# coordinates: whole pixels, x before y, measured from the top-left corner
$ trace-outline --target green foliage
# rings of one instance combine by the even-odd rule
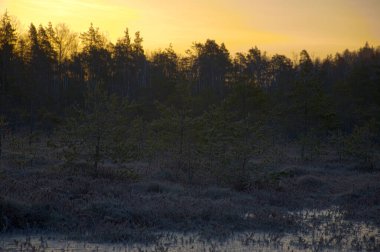
[[[330,135],[329,143],[333,146],[336,154],[340,161],[347,159],[358,163],[360,170],[373,170],[377,168],[377,154],[379,131],[379,124],[374,120],[372,120],[360,126],[356,126],[353,131],[349,134],[342,132],[344,131],[339,130]]]
[[[352,133],[348,138],[346,144],[346,151],[348,155],[355,158],[361,162],[360,164],[363,169],[375,170],[376,166],[375,159],[376,151],[375,153],[376,147],[376,132],[378,135],[379,124],[374,121],[370,121],[370,122],[362,126],[356,127]]]
[[[301,135],[299,139],[301,149],[301,159],[304,161],[312,161],[321,154],[321,142],[317,135],[316,130],[311,130],[305,135]]]
[[[80,38],[82,41],[83,46],[85,51],[89,51],[94,49],[98,49],[104,47],[106,43],[106,40],[104,36],[99,32],[99,28],[94,28],[92,22],[88,30],[89,31],[80,34]]]
[[[17,39],[16,33],[16,29],[15,29],[11,19],[7,11],[2,16],[0,22],[0,49],[3,50],[11,49],[12,50],[16,43]]]
[[[193,62],[192,67],[197,76],[195,87],[197,93],[203,93],[201,92],[206,91],[212,90],[214,94],[221,95],[224,93],[224,88],[226,75],[229,68],[231,64],[230,60],[229,53],[224,44],[219,45],[213,40],[208,39],[204,44],[200,43],[195,43],[193,46],[193,51],[188,51],[192,54],[190,56]]]
[[[63,156],[66,162],[83,159],[97,167],[99,162],[103,162],[109,159],[116,162],[125,159],[126,130],[127,108],[127,104],[114,96],[109,97],[100,87],[89,91],[85,103],[84,108],[76,108],[71,116],[67,118],[66,123],[59,133],[61,140],[61,148]]]
[[[148,156],[148,150],[146,144],[147,146],[146,140],[147,142],[147,126],[148,122],[144,121],[142,117],[138,117],[133,120],[132,120],[130,125],[128,129],[128,140],[129,152],[128,158],[131,159],[135,159],[139,160],[144,159],[144,157]]]
[[[194,175],[197,161],[196,144],[196,120],[190,108],[185,106],[181,108],[170,107],[157,103],[157,108],[160,114],[159,118],[153,121],[150,126],[149,140],[148,144],[155,155],[157,155],[164,158],[164,165],[174,168],[175,173],[184,173],[188,175],[188,179],[191,181]]]

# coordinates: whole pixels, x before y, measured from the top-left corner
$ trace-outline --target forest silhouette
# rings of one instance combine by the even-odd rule
[[[185,56],[178,56],[171,47],[154,52],[148,56],[144,53],[142,36],[137,31],[132,41],[127,28],[123,37],[114,44],[108,42],[98,29],[91,24],[88,31],[78,34],[74,33],[64,24],[35,27],[32,23],[26,35],[20,35],[16,30],[7,12],[2,16],[0,29],[1,111],[2,121],[8,130],[16,131],[28,129],[32,135],[35,131],[48,132],[57,129],[72,116],[73,106],[87,116],[102,110],[105,122],[112,122],[117,113],[110,109],[122,109],[122,104],[129,108],[117,114],[125,119],[122,139],[135,151],[139,148],[140,158],[150,151],[147,134],[159,123],[167,136],[157,136],[157,142],[164,141],[161,151],[178,150],[178,155],[190,158],[190,152],[198,153],[206,145],[216,145],[220,147],[226,144],[231,148],[243,145],[250,150],[242,150],[248,157],[261,141],[275,144],[290,141],[300,142],[302,159],[312,156],[312,152],[332,137],[346,136],[360,132],[369,136],[369,145],[378,142],[380,109],[380,50],[366,45],[357,51],[347,51],[322,59],[312,60],[306,50],[302,51],[295,61],[283,55],[268,56],[255,47],[244,53],[237,53],[233,58],[223,43],[219,44],[213,40],[208,40],[204,43],[194,43]],[[141,143],[128,134],[133,125],[144,128]],[[108,103],[116,99],[119,103],[116,108],[110,108]],[[95,96],[106,96],[99,104]],[[86,118],[87,123],[96,123],[95,119]],[[91,97],[96,100],[93,104],[88,101]],[[113,138],[111,131],[106,137]]]

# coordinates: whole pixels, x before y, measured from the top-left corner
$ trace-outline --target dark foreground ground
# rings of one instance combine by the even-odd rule
[[[297,213],[307,213],[308,209],[339,209],[344,220],[366,223],[376,228],[380,227],[380,174],[378,170],[367,171],[352,163],[332,161],[302,163],[289,161],[281,165],[258,168],[257,176],[252,176],[252,184],[240,191],[233,188],[179,183],[162,171],[143,163],[132,163],[119,167],[112,166],[95,169],[84,164],[79,164],[68,166],[49,161],[48,157],[36,159],[32,167],[27,164],[21,165],[5,154],[1,162],[0,175],[0,231],[3,235],[33,233],[49,233],[62,234],[72,239],[102,242],[156,242],[158,232],[171,232],[196,233],[205,238],[227,238],[236,232],[254,232],[288,233],[297,232],[305,228],[305,224]],[[377,230],[373,239],[371,248],[380,249],[380,238]]]

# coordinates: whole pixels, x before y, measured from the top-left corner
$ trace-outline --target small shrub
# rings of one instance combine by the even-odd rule
[[[376,145],[375,147],[376,141],[376,136],[374,126],[372,122],[367,124],[360,127],[356,127],[352,133],[347,140],[346,151],[349,155],[355,158],[359,161],[359,166],[360,170],[367,170],[372,171],[376,169],[376,160],[375,155]]]

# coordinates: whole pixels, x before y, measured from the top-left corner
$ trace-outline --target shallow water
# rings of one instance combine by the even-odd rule
[[[380,233],[377,227],[365,223],[353,222],[344,220],[344,213],[337,208],[333,208],[322,211],[312,210],[306,210],[290,213],[301,227],[299,231],[295,233],[274,233],[252,232],[237,233],[224,240],[206,240],[197,234],[163,233],[157,234],[157,242],[149,245],[143,244],[123,244],[95,243],[81,242],[69,240],[62,237],[42,235],[24,236],[17,235],[0,237],[0,251],[62,251],[66,252],[73,251],[184,251],[203,251],[207,252],[218,251],[334,251],[338,250],[343,251],[380,251]],[[245,218],[255,218],[254,215],[247,213]]]

